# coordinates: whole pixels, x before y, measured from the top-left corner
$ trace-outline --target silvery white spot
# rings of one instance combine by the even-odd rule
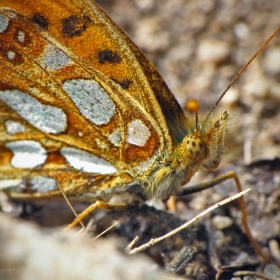
[[[118,147],[119,147],[122,139],[122,133],[120,129],[116,129],[113,133],[108,136],[109,139],[112,144]]]
[[[16,54],[12,51],[8,51],[7,54],[8,59],[12,60],[13,59],[15,58]]]
[[[72,60],[64,53],[59,49],[51,45],[48,45],[45,50],[44,52],[43,63],[52,70],[57,70],[71,63]]]
[[[78,134],[79,137],[83,137],[83,133],[79,131]]]
[[[148,140],[150,136],[151,135],[149,130],[145,124],[143,124],[143,122],[139,120],[133,120],[128,126],[128,135],[126,139],[127,142],[138,146],[144,146]]]
[[[19,31],[18,33],[18,37],[17,38],[19,42],[24,42],[25,37],[25,33],[23,31]]]
[[[12,134],[21,133],[25,131],[25,126],[18,122],[8,120],[8,121],[5,122],[6,129],[9,134]]]
[[[145,171],[154,163],[156,159],[156,155],[153,156],[153,157],[139,163],[138,168],[139,172],[143,172]]]
[[[77,169],[80,169],[89,172],[103,174],[107,174],[114,173],[118,170],[114,166],[105,160],[94,155],[78,149],[72,148],[61,148],[61,153],[66,159],[70,165]]]
[[[101,125],[108,124],[110,120],[115,114],[115,106],[113,102],[108,95],[104,90],[97,82],[93,80],[76,79],[67,81],[63,85],[63,89],[70,97],[81,112],[83,116],[97,125]]]
[[[19,179],[12,179],[10,180],[0,180],[0,189],[2,189],[12,187],[19,186],[19,184],[23,181]]]
[[[5,146],[12,151],[14,155],[12,159],[11,164],[13,167],[24,168],[31,168],[35,167],[44,163],[47,157],[46,152],[46,151],[39,142],[38,142],[31,140],[22,140],[18,141],[8,142]]]
[[[46,193],[53,190],[57,189],[57,185],[55,180],[52,178],[50,178],[42,176],[39,176],[32,178],[30,181],[32,188],[32,189],[42,193]]]
[[[0,91],[0,100],[3,101],[15,111],[23,118],[38,129],[48,133],[58,134],[66,130],[66,116],[62,109],[53,106],[45,105],[40,102],[34,98],[20,91],[20,90],[15,89],[11,90]]]
[[[4,33],[6,30],[9,24],[9,18],[8,18],[5,16],[1,14],[0,15],[0,33]]]

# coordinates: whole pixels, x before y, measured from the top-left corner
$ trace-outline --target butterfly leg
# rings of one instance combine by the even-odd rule
[[[77,216],[79,216],[79,220],[78,218],[74,219],[72,223],[68,225],[65,229],[66,230],[70,229],[76,226],[79,222],[80,219],[80,221],[82,220],[86,217],[93,211],[96,209],[102,208],[105,209],[113,209],[118,210],[122,209],[127,208],[127,204],[123,203],[107,203],[98,200],[87,208],[80,214]]]
[[[199,184],[184,188],[182,194],[180,195],[186,195],[202,191],[203,190],[210,188],[224,181],[231,179],[233,179],[235,182],[238,192],[242,192],[242,189],[240,181],[238,177],[234,171],[231,171],[227,173],[217,177],[210,181],[201,183]],[[264,261],[271,264],[271,260],[266,257],[262,252],[260,247],[256,240],[254,238],[251,232],[248,224],[248,220],[245,202],[243,195],[239,198],[239,202],[242,215],[242,223],[244,231],[249,239],[256,253],[260,256],[261,256]]]

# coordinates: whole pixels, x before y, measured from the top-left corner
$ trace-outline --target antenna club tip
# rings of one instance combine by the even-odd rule
[[[199,109],[199,104],[196,100],[192,99],[190,100],[186,103],[186,106],[187,110],[191,111],[189,112],[193,112],[197,113]]]

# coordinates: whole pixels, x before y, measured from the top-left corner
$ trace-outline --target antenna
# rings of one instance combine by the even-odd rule
[[[245,65],[238,73],[233,79],[221,95],[207,116],[206,121],[209,120],[209,119],[211,115],[214,111],[217,106],[220,102],[227,92],[236,81],[242,74],[256,57],[259,55],[268,44],[277,34],[280,30],[280,27],[278,27],[275,31],[266,41],[260,48],[251,58]]]

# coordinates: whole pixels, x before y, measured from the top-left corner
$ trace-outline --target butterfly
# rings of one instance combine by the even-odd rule
[[[196,113],[195,117],[185,113],[155,67],[144,54],[93,0],[39,1],[35,5],[26,1],[15,1],[0,0],[0,189],[4,190],[13,200],[50,200],[62,197],[62,191],[71,200],[108,202],[117,190],[127,191],[151,198],[167,199],[170,195],[178,193],[183,185],[187,184],[194,174],[200,169],[213,170],[218,167],[225,148],[225,136],[230,114],[226,110],[218,117],[212,117],[219,100],[204,120],[197,120],[197,102],[189,102],[189,109]]]
[[[181,107],[154,66],[129,38],[101,9],[94,1],[40,1],[35,5],[18,1],[1,1],[0,21],[1,65],[0,91],[1,131],[0,183],[2,187],[9,187],[11,197],[19,199],[53,198],[61,196],[58,184],[69,198],[93,201],[99,199],[106,201],[110,198],[116,188],[132,189],[137,188],[149,197],[165,198],[176,192],[183,184],[187,183],[196,171],[203,168],[211,170],[217,167],[224,149],[224,138],[229,115],[227,111],[213,121],[211,117],[197,123],[193,117],[185,115]]]
[[[191,102],[195,116],[185,113],[157,70],[144,54],[95,2],[90,0],[64,1],[37,1],[35,5],[29,2],[4,0],[0,2],[0,180],[0,187],[14,200],[50,200],[62,197],[62,190],[69,199],[93,202],[97,201],[108,202],[116,190],[141,193],[148,197],[165,199],[177,192],[187,183],[197,171],[202,169],[213,170],[218,167],[225,148],[225,136],[230,114],[225,110],[219,117],[213,117],[213,112],[220,99],[204,120],[197,120],[197,102]]]

